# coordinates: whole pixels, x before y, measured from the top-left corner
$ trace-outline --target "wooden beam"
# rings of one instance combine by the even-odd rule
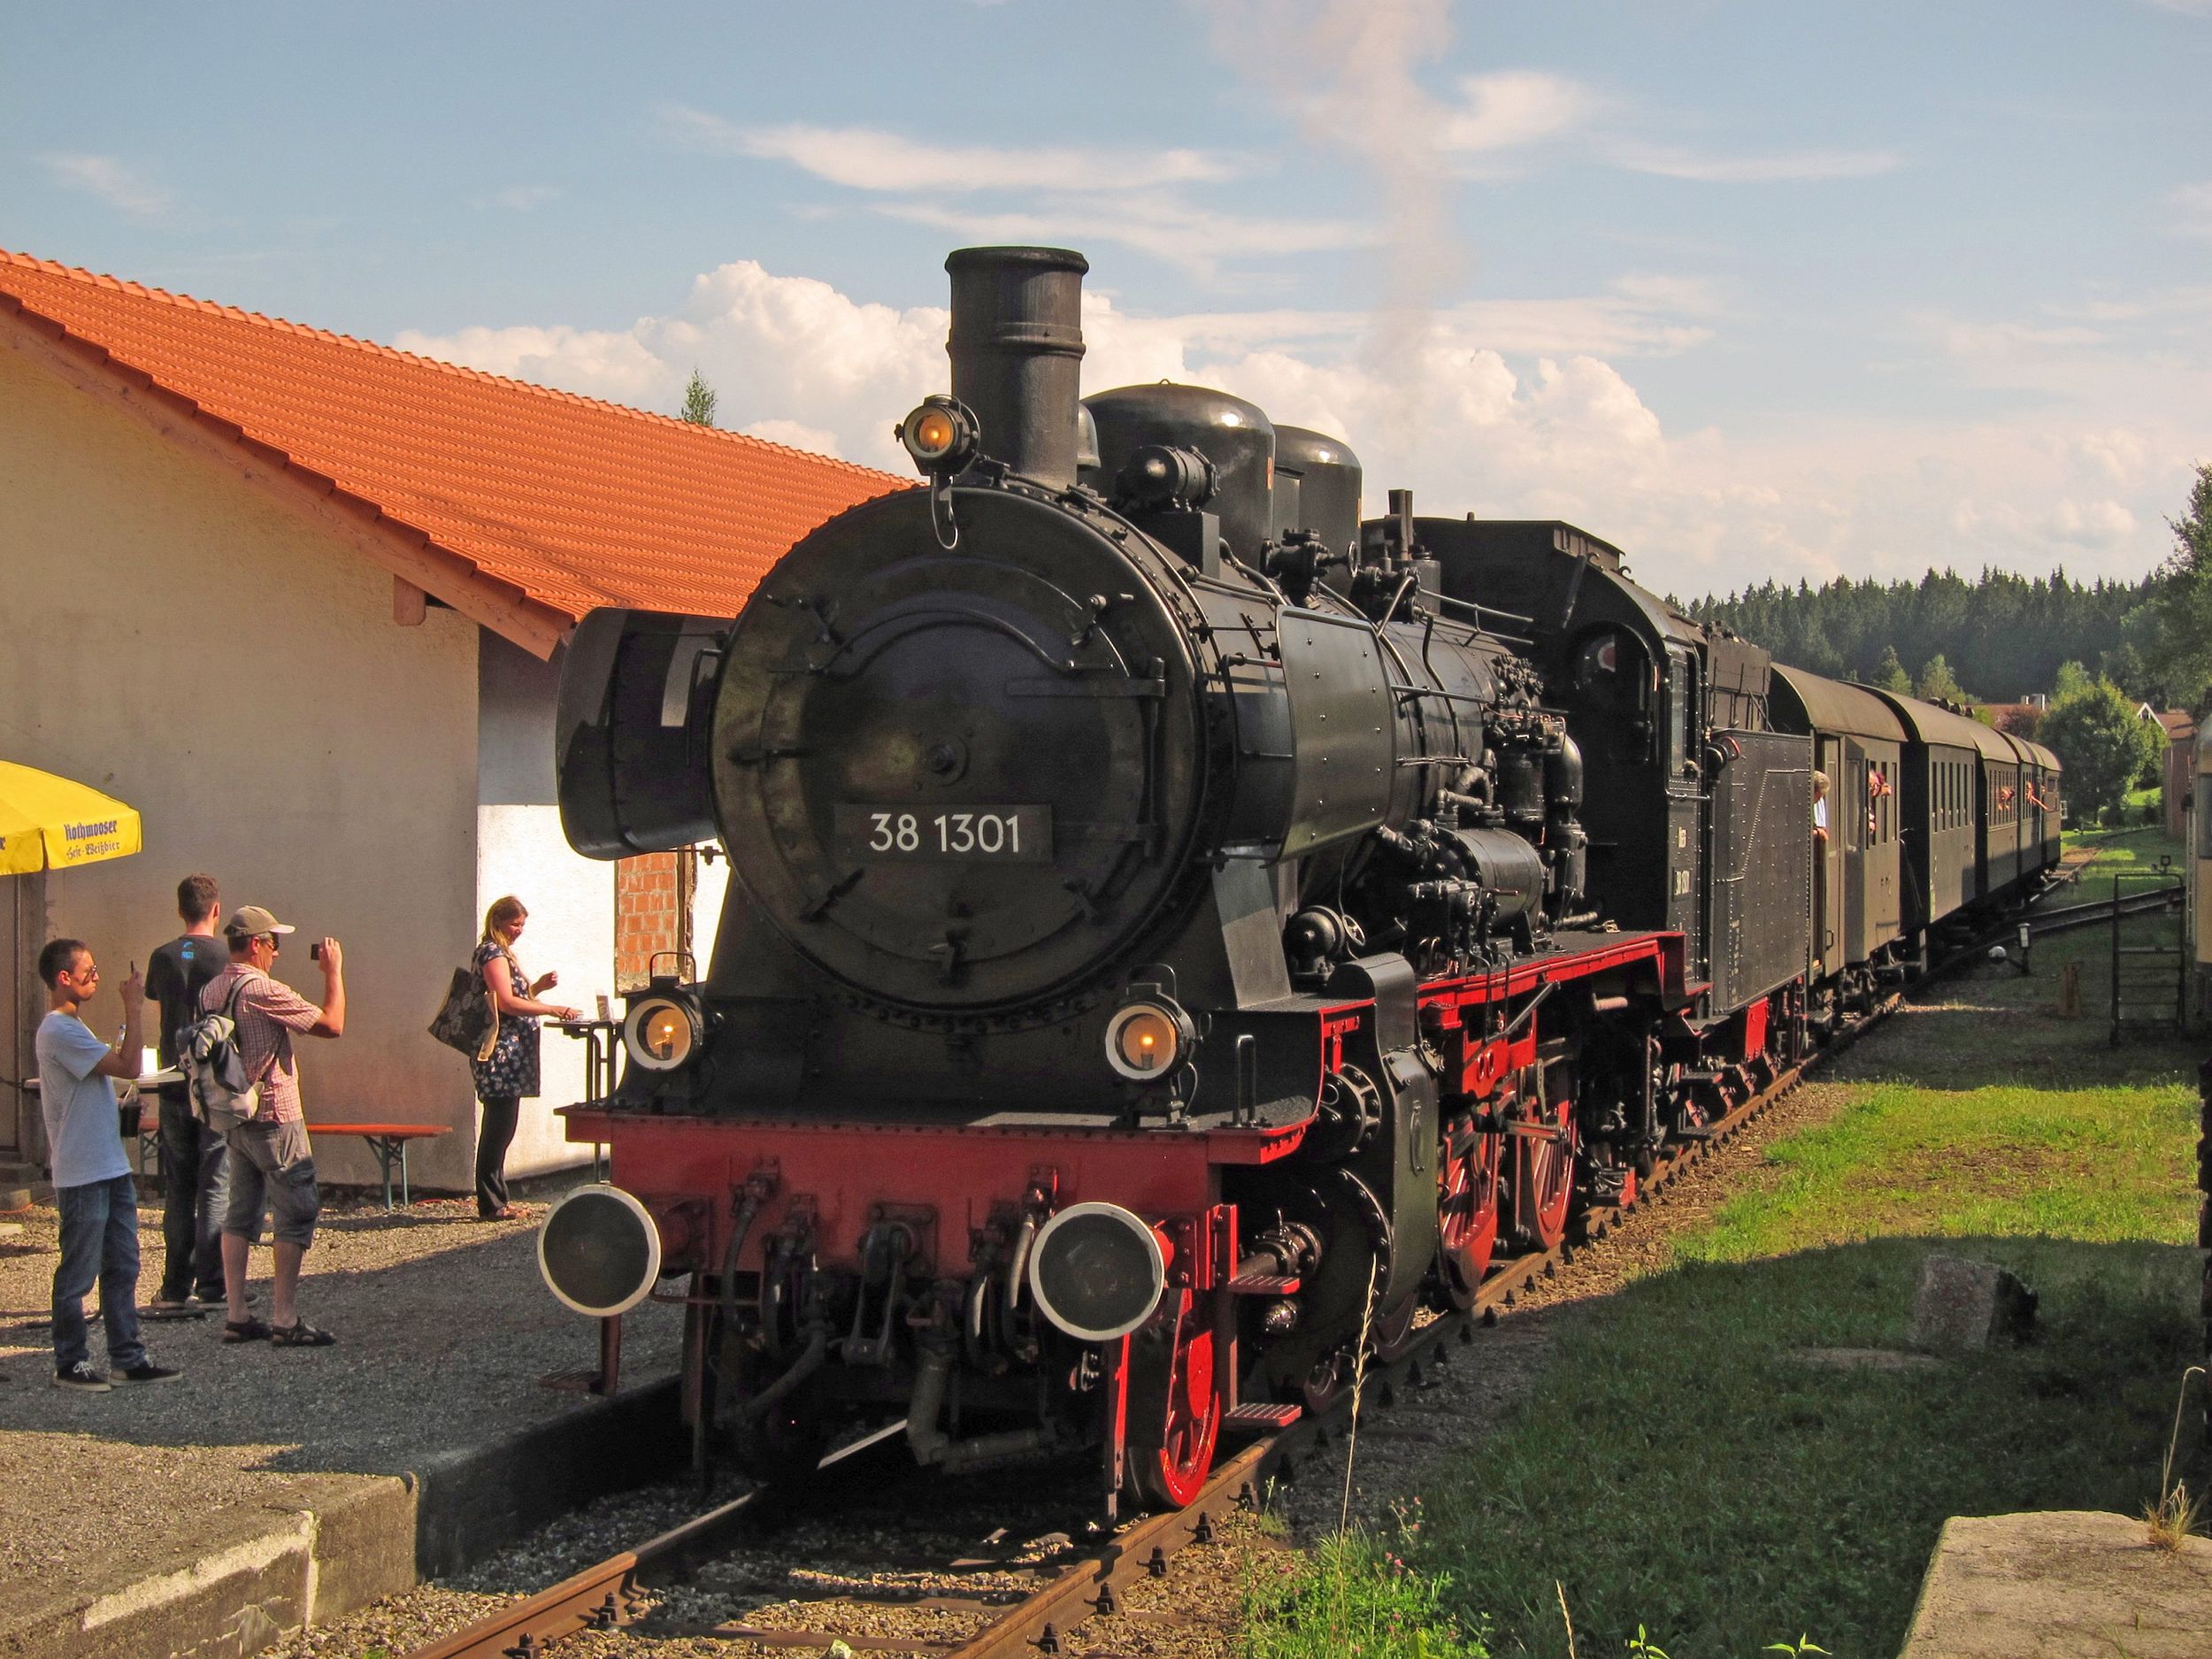
[[[417,626],[422,625],[426,614],[426,596],[424,589],[396,574],[393,578],[393,618],[396,625],[403,626]]]
[[[156,381],[151,377],[5,295],[0,295],[0,342],[107,407],[127,414],[172,443],[203,457],[308,519],[398,579],[542,658],[549,658],[575,625],[572,618],[434,541],[422,531],[384,514],[379,508]],[[399,595],[395,588],[395,618],[398,621]]]

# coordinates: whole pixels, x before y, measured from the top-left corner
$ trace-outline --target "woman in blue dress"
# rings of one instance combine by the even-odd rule
[[[520,1099],[538,1096],[540,1072],[540,1018],[580,1018],[580,1010],[536,1000],[557,984],[557,974],[549,972],[532,982],[515,957],[514,946],[527,921],[527,912],[518,898],[510,895],[495,901],[486,912],[483,935],[472,958],[499,1018],[496,1037],[488,1056],[472,1062],[475,1089],[483,1110],[476,1160],[476,1196],[481,1219],[511,1219],[503,1164],[518,1125]]]

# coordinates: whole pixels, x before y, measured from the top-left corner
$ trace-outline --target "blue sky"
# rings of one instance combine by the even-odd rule
[[[1915,572],[1931,563],[2138,576],[2162,555],[2193,464],[2212,457],[2212,0],[1453,4],[1433,0],[1093,4],[936,4],[46,7],[15,17],[0,68],[0,245],[648,407],[669,409],[695,363],[721,392],[723,424],[889,465],[888,423],[942,378],[942,255],[967,241],[1044,240],[1081,248],[1092,259],[1089,388],[1166,374],[1228,385],[1286,419],[1340,430],[1367,459],[1370,493],[1410,482],[1425,510],[1570,518],[1627,547],[1645,579],[1687,595],[1773,576]]]

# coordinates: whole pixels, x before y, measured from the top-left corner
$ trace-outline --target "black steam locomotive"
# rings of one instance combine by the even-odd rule
[[[734,874],[709,972],[629,998],[620,1087],[567,1111],[572,1139],[610,1146],[615,1187],[586,1188],[555,1210],[540,1240],[548,1280],[568,1305],[611,1321],[649,1293],[687,1303],[687,1408],[701,1446],[772,1479],[805,1467],[856,1422],[900,1417],[917,1459],[953,1471],[1097,1448],[1108,1502],[1187,1502],[1225,1437],[1286,1423],[1346,1386],[1362,1337],[1386,1356],[1409,1339],[1422,1304],[1469,1306],[1498,1251],[1556,1245],[1583,1202],[1625,1198],[1669,1140],[1695,1135],[1960,922],[2047,863],[2013,804],[2026,762],[1974,750],[1967,785],[1941,710],[1774,671],[1758,648],[1693,623],[1626,579],[1617,550],[1567,525],[1416,518],[1405,493],[1363,522],[1359,465],[1344,445],[1220,393],[1162,383],[1079,399],[1080,256],[1051,249],[970,249],[952,255],[951,396],[929,398],[899,428],[926,485],[860,505],[801,541],[730,619],[606,610],[587,618],[569,649],[557,737],[564,825],[579,850],[604,858],[719,839]],[[1972,856],[1946,908],[1880,899],[1935,842],[1909,840],[1909,809],[1957,817],[1963,798]],[[1816,804],[1816,749],[1841,786]],[[2036,772],[2054,845],[2056,776]]]

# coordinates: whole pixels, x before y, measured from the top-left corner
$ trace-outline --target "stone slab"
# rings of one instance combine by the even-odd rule
[[[1915,1348],[1934,1352],[1967,1352],[1986,1348],[1993,1342],[2023,1340],[2032,1333],[2037,1298],[2015,1275],[1991,1263],[1938,1255],[1923,1262],[1908,1339]]]
[[[2212,1651],[2212,1540],[2190,1537],[2177,1554],[2151,1546],[2141,1519],[2100,1512],[2061,1511],[1950,1519],[1939,1538],[1900,1659],[2205,1659]]]

